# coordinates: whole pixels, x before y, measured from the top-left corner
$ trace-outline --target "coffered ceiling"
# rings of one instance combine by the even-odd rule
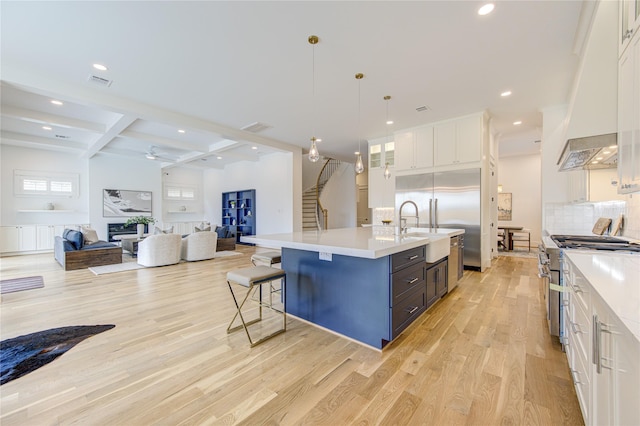
[[[484,110],[490,112],[494,133],[511,144],[530,143],[539,138],[542,108],[566,103],[579,60],[580,44],[595,2],[567,1],[497,1],[493,14],[478,16],[479,1],[221,2],[150,1],[146,2],[41,2],[5,1],[1,2],[2,143],[65,151],[84,158],[100,155],[137,157],[146,162],[150,153],[161,166],[220,167],[238,160],[254,160],[270,152],[307,150],[312,136],[322,138],[320,153],[352,162],[360,140],[374,139],[400,129]],[[313,47],[306,39],[314,33],[321,41]],[[97,63],[107,66],[106,72],[92,68]],[[394,125],[386,126],[387,108]],[[365,74],[363,81],[353,78],[358,71]],[[382,97],[392,96],[387,106]]]

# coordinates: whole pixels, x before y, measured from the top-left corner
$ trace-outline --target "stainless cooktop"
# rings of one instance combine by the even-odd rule
[[[584,236],[562,235],[551,235],[550,238],[556,243],[559,248],[597,250],[620,251],[625,251],[640,252],[640,244],[631,243],[623,239],[607,236]]]

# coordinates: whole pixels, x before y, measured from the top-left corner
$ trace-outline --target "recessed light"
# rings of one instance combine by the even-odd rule
[[[617,149],[617,145],[611,145],[613,146],[609,146],[609,149]]]
[[[513,122],[513,125],[521,125],[522,123],[522,121],[517,121]]]
[[[52,127],[46,126],[42,126],[42,129],[46,130],[50,130],[48,131],[52,130]]]
[[[510,91],[505,91],[501,93],[501,97],[506,97],[511,95],[513,93]]]
[[[603,160],[603,157],[597,157],[596,160]]]
[[[93,66],[96,69],[102,71],[107,71],[108,68],[102,64],[94,63]]]
[[[251,148],[252,150],[256,150],[259,148],[256,146],[252,146]]]
[[[64,103],[58,100],[51,100],[51,103],[55,105],[62,106],[63,104]]]
[[[219,160],[220,160],[223,158],[220,156],[215,157]]]
[[[609,154],[612,152],[610,151],[606,150],[608,151],[603,151],[603,154]]]
[[[385,122],[387,123],[385,124],[390,125],[394,123],[393,120],[389,120]]]
[[[595,161],[595,160],[590,163],[594,164],[598,164],[598,161]]]
[[[187,132],[183,129],[178,129],[178,133],[182,133],[183,134]]]
[[[494,10],[495,5],[492,3],[488,3],[479,8],[477,13],[480,15],[486,15],[490,13]]]

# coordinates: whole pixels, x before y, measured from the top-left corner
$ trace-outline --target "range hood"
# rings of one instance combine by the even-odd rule
[[[604,134],[604,135],[568,139],[558,161],[559,171],[566,171],[588,169],[617,168],[617,133]]]

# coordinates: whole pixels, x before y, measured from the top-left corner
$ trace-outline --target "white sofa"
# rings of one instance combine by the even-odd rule
[[[200,232],[195,232],[183,238],[182,240],[181,259],[188,261],[199,261],[214,258],[217,246],[217,235],[215,232],[205,231]]]
[[[181,257],[182,237],[178,234],[158,234],[149,236],[138,243],[137,264],[147,267],[170,265],[180,263]]]

